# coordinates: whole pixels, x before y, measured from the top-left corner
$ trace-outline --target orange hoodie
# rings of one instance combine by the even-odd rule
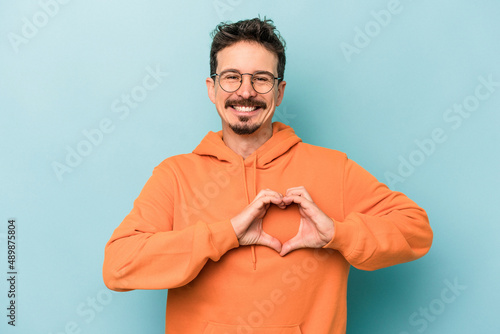
[[[290,127],[279,123],[273,123],[273,136],[245,160],[226,146],[222,140],[222,133],[209,132],[193,153],[170,157],[157,166],[137,199],[131,212],[114,232],[106,246],[103,273],[105,284],[111,289],[118,291],[137,289],[169,289],[166,314],[166,333],[181,334],[215,333],[220,334],[328,334],[340,334],[346,331],[346,296],[349,265],[365,270],[373,270],[417,259],[429,250],[433,235],[425,211],[401,193],[393,192],[341,152],[303,143]],[[323,249],[298,249],[283,257],[270,248],[262,246],[239,246],[230,220],[252,201],[259,191],[267,188],[283,193],[290,187],[304,186],[315,202],[335,223],[335,236]],[[297,234],[300,215],[295,204],[282,210],[272,205],[264,218],[263,227],[266,232],[276,237],[283,243]]]

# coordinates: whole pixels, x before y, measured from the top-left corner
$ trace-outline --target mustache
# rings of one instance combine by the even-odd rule
[[[265,102],[257,100],[249,99],[237,99],[239,100],[233,99],[228,99],[225,103],[225,108],[235,105],[247,107],[259,107],[265,109],[267,108],[267,104]]]

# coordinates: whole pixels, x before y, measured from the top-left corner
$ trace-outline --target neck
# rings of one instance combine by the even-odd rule
[[[223,127],[222,131],[223,133],[223,140],[226,145],[236,153],[241,156],[245,159],[249,156],[261,146],[268,140],[272,137],[272,124],[268,127],[262,127],[253,133],[248,135],[239,135],[235,133],[228,127]]]

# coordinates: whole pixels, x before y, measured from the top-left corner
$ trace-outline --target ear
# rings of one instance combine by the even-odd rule
[[[215,83],[214,79],[209,77],[209,78],[206,79],[206,84],[209,98],[215,105]]]
[[[284,93],[286,85],[286,81],[282,81],[278,84],[277,93],[276,106],[279,106],[281,103],[284,96]]]

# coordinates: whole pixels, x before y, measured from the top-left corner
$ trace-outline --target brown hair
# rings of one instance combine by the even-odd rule
[[[285,51],[285,42],[271,20],[264,17],[264,19],[257,18],[239,21],[235,23],[220,23],[214,30],[211,35],[213,39],[210,52],[210,75],[216,74],[217,64],[217,53],[223,49],[241,41],[257,42],[263,46],[268,50],[276,54],[278,59],[278,64],[277,68],[278,72],[279,82],[283,81],[286,60]]]

